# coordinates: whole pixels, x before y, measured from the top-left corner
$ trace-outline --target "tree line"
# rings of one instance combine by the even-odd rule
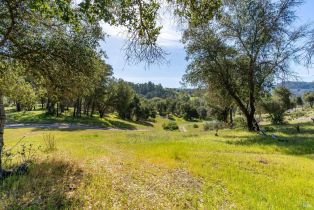
[[[58,112],[62,110],[65,103],[76,100],[76,113],[80,113],[82,101],[81,96],[89,95],[94,91],[93,84],[101,81],[108,70],[105,60],[105,53],[100,49],[99,42],[105,38],[100,25],[101,21],[113,26],[122,26],[126,28],[128,33],[128,41],[125,48],[126,56],[129,61],[145,62],[149,64],[154,63],[164,57],[164,51],[157,44],[157,39],[162,27],[157,24],[157,17],[161,4],[158,0],[149,1],[135,0],[107,1],[97,0],[93,1],[85,0],[79,2],[64,0],[2,0],[0,4],[0,116],[0,179],[8,173],[2,167],[1,159],[4,143],[4,126],[6,118],[4,106],[4,96],[14,98],[14,93],[19,90],[27,92],[35,85],[38,93],[48,96],[47,108],[50,112],[54,112],[54,106],[57,102]],[[173,14],[196,23],[200,20],[196,8],[201,8],[205,20],[212,18],[214,11],[220,6],[220,1],[207,3],[205,8],[201,2],[194,2],[183,0],[168,0],[165,2],[173,6]],[[24,102],[29,98],[19,99]],[[32,107],[25,102],[24,106]]]

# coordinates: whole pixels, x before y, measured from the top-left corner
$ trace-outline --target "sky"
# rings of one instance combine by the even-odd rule
[[[136,83],[143,83],[151,81],[157,84],[162,84],[164,87],[177,88],[181,87],[180,82],[187,66],[186,55],[184,47],[180,42],[181,36],[181,31],[177,26],[172,18],[167,13],[162,13],[159,22],[164,26],[158,39],[158,44],[167,52],[166,61],[162,64],[156,65],[152,65],[147,69],[143,63],[137,64],[128,64],[125,60],[125,54],[122,49],[126,41],[126,37],[122,28],[113,27],[103,24],[103,30],[108,36],[102,44],[101,42],[101,48],[106,51],[107,57],[106,62],[113,67],[114,77],[124,79],[124,80]],[[305,23],[314,22],[314,0],[306,0],[303,5],[296,9],[296,13],[298,17],[297,23]],[[299,75],[299,80],[309,82],[314,81],[314,69],[307,69],[301,65],[291,64],[291,69]]]

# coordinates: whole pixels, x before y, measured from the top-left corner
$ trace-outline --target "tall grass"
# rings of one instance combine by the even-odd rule
[[[45,133],[43,134],[44,150],[47,151],[52,151],[57,150],[55,135],[54,135],[50,133]]]

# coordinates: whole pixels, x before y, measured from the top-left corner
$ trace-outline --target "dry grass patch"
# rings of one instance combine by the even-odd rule
[[[99,208],[106,209],[199,209],[202,204],[201,193],[202,181],[194,177],[186,170],[178,169],[171,169],[159,166],[146,162],[142,162],[133,158],[130,154],[122,154],[118,151],[114,151],[116,155],[103,158],[93,164],[90,175],[88,184],[83,187],[82,195],[86,208],[99,209]],[[95,165],[100,166],[95,172]]]
[[[4,180],[0,184],[0,205],[5,209],[57,209],[66,208],[79,201],[73,197],[76,189],[79,185],[83,174],[82,170],[73,163],[61,160],[51,159],[52,160],[47,159],[36,163],[32,165],[27,175],[10,177]]]

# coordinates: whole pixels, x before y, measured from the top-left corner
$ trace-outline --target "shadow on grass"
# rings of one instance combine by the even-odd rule
[[[153,123],[149,121],[135,121],[129,120],[127,121],[135,124],[146,126],[153,127],[154,127]]]
[[[26,175],[14,176],[7,178],[0,182],[0,205],[5,209],[67,209],[74,205],[79,205],[80,201],[74,197],[76,189],[79,185],[84,172],[76,166],[68,162],[57,160],[50,160],[43,162],[34,164]]]
[[[275,131],[283,133],[289,135],[293,135],[298,134],[296,127],[297,126],[299,126],[300,130],[300,135],[309,134],[310,134],[314,135],[314,123],[310,122],[305,122],[307,123],[302,122],[304,123],[297,123],[284,125],[272,126],[264,126],[266,127],[270,127],[274,129]]]
[[[59,115],[61,116],[50,115],[43,112],[41,113],[37,113],[35,114],[31,112],[12,112],[14,113],[9,113],[7,117],[7,123],[25,123],[44,124],[61,123],[82,124],[96,125],[103,126],[109,126],[109,123],[102,119],[98,117],[91,117],[85,116],[79,117],[75,117],[68,115]]]
[[[246,146],[258,145],[265,146],[276,146],[276,150],[285,154],[294,155],[307,155],[314,158],[314,127],[312,128],[307,127],[303,128],[301,127],[301,133],[297,133],[296,128],[292,125],[287,125],[283,126],[275,126],[276,132],[271,132],[267,132],[268,136],[259,135],[253,136],[244,136],[239,140],[226,141],[227,144]],[[272,135],[274,133],[276,134],[273,138]],[[305,124],[304,126],[309,124]]]
[[[107,119],[107,121],[112,125],[110,126],[117,129],[128,130],[135,130],[137,129],[136,126],[133,125],[129,123],[123,121],[115,120]]]
[[[92,129],[109,129],[111,128],[125,130],[137,130],[136,125],[140,125],[154,127],[153,123],[146,121],[142,121],[122,120],[118,118],[114,119],[108,118],[90,117],[84,116],[81,117],[65,116],[56,117],[56,116],[47,115],[43,113],[36,114],[28,112],[17,112],[8,115],[8,119],[7,124],[28,124],[30,125],[16,126],[16,128],[27,127],[32,127],[36,130],[43,130],[47,129],[52,130],[63,130],[70,131]],[[55,124],[68,124],[68,126],[64,126],[52,125]],[[9,128],[14,128],[13,126]]]

